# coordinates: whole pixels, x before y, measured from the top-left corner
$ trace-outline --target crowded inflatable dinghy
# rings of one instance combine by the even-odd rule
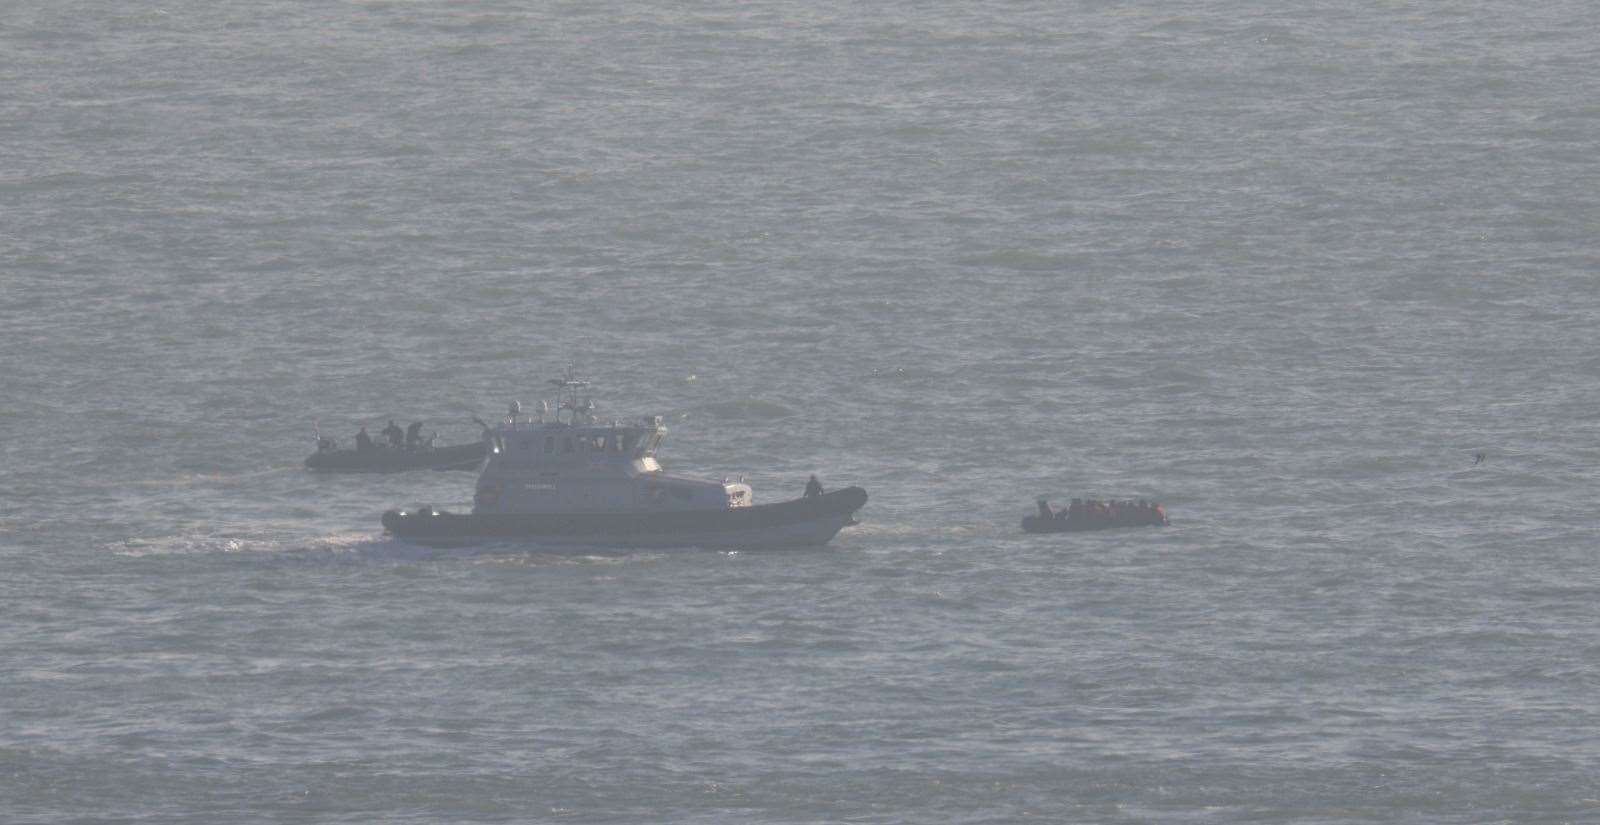
[[[1164,526],[1169,523],[1164,508],[1160,503],[1143,500],[1104,501],[1093,499],[1073,499],[1068,507],[1054,512],[1045,498],[1039,498],[1038,503],[1039,513],[1023,518],[1022,530],[1033,533],[1072,532],[1143,526]]]

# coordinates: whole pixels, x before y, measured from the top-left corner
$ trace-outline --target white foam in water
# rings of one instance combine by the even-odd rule
[[[209,534],[177,535],[145,539],[134,538],[103,546],[114,554],[133,557],[162,555],[255,553],[260,554],[302,553],[307,554],[381,554],[395,551],[396,546],[411,547],[376,532],[343,532],[307,539],[291,539]]]
[[[178,535],[145,539],[135,538],[103,546],[113,554],[132,557],[193,554],[232,553],[261,553],[280,552],[286,549],[283,543],[273,540],[210,535]]]

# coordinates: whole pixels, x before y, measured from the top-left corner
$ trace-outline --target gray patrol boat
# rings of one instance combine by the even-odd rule
[[[457,545],[492,540],[525,540],[553,546],[567,545],[629,547],[758,547],[823,545],[854,521],[854,515],[868,500],[865,490],[853,487],[771,504],[755,505],[752,488],[742,480],[719,482],[667,474],[655,457],[666,430],[659,415],[627,423],[599,421],[591,400],[581,397],[589,385],[571,373],[550,382],[557,388],[557,404],[552,417],[546,403],[538,417],[522,417],[520,405],[513,404],[509,416],[492,429],[488,459],[479,476],[471,513],[449,513],[426,505],[384,512],[382,522],[389,534],[430,545]]]

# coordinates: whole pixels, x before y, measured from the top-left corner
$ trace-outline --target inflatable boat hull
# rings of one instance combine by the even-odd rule
[[[1034,533],[1085,532],[1100,530],[1155,526],[1166,526],[1167,522],[1164,517],[1158,520],[1106,519],[1088,520],[1045,518],[1035,515],[1023,517],[1022,526],[1023,532]]]
[[[766,505],[710,511],[574,514],[457,514],[424,508],[414,511],[391,510],[383,514],[382,523],[390,534],[409,541],[436,546],[449,546],[490,541],[524,541],[553,546],[603,546],[627,548],[706,547],[758,548],[763,547],[819,546],[831,540],[841,529],[855,523],[853,516],[867,501],[867,493],[857,486],[818,496]]]
[[[385,447],[363,451],[351,450],[322,450],[305,459],[305,467],[322,472],[383,473],[430,469],[444,471],[448,470],[477,471],[487,455],[487,445],[482,442],[468,444],[413,450],[407,450]]]

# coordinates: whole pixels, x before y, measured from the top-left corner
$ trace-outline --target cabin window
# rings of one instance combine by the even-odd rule
[[[573,441],[571,437],[564,437],[563,442],[563,453],[570,453],[574,451]]]
[[[554,452],[554,436],[546,436],[544,439],[544,444],[543,449],[544,453],[549,454]]]
[[[607,439],[610,452],[618,453],[622,452],[622,435],[614,433]]]
[[[632,433],[628,433],[623,437],[622,444],[622,450],[631,454],[638,442],[638,436]]]

